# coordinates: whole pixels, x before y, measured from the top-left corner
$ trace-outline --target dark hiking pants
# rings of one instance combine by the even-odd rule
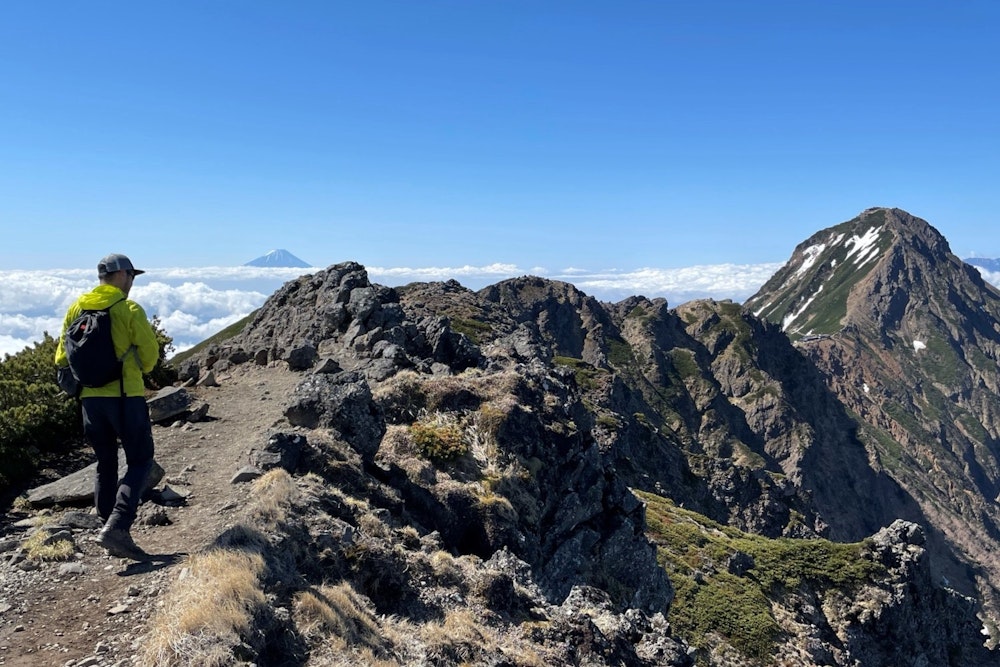
[[[146,400],[142,396],[121,398],[113,397],[90,397],[82,400],[83,423],[85,435],[97,457],[97,472],[95,482],[95,504],[101,517],[110,528],[129,530],[134,522],[146,479],[152,466],[154,447]],[[119,484],[118,463],[118,443],[120,439],[127,463],[127,469]]]

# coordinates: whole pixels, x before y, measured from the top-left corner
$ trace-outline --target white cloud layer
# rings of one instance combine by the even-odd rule
[[[136,282],[129,297],[142,305],[150,317],[158,317],[162,328],[171,336],[178,351],[185,349],[244,317],[262,304],[282,283],[314,270],[246,267],[209,267],[176,269],[151,269]],[[39,271],[0,271],[0,356],[15,353],[43,338],[45,332],[58,336],[66,309],[82,293],[91,289],[97,283],[93,270],[60,269]]]
[[[672,306],[698,298],[727,299],[742,302],[754,294],[782,265],[778,263],[743,265],[728,264],[696,266],[672,269],[642,268],[629,271],[612,270],[603,272],[588,272],[575,269],[547,277],[572,283],[585,292],[603,300],[617,301],[632,295],[641,295],[649,297],[665,297]]]
[[[989,271],[981,267],[973,267],[978,269],[984,280],[994,286],[1000,287],[1000,272]]]
[[[781,265],[776,263],[748,265],[721,264],[669,269],[650,268],[592,271],[576,267],[550,272],[540,266],[525,270],[511,264],[496,263],[484,266],[438,267],[366,267],[372,282],[390,286],[453,279],[474,290],[507,278],[529,274],[572,283],[585,292],[603,301],[617,301],[631,295],[665,298],[673,305],[697,298],[731,299],[740,303],[753,294]],[[178,351],[186,349],[249,314],[286,281],[317,270],[241,266],[151,269],[137,281],[130,296],[143,306],[149,316],[159,318],[162,328],[171,336]],[[37,271],[0,271],[0,356],[15,353],[42,338],[44,332],[57,336],[67,307],[83,292],[92,288],[96,282],[93,269],[65,269]],[[984,275],[995,284],[1000,275]]]

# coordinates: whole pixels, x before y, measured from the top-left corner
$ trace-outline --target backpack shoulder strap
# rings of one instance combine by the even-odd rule
[[[136,350],[136,359],[138,364],[138,354],[135,346],[131,345],[118,359],[119,364],[123,366],[119,375],[119,384],[123,424],[124,422],[124,400],[126,397],[124,382],[124,360],[130,351]],[[124,296],[103,309],[110,317],[112,308],[122,302],[128,299]]]

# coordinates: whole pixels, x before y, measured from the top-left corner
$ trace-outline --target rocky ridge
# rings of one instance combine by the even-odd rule
[[[871,464],[866,441],[822,373],[792,345],[779,328],[730,303],[696,302],[671,310],[664,301],[639,297],[604,305],[565,283],[524,276],[473,292],[454,282],[388,288],[371,284],[362,266],[347,262],[288,283],[273,295],[240,334],[203,352],[185,370],[190,378],[211,372],[232,396],[273,385],[282,408],[228,445],[245,462],[250,448],[272,453],[254,458],[250,484],[203,483],[241,490],[240,499],[191,544],[192,559],[162,597],[164,609],[206,598],[219,578],[203,575],[210,556],[254,557],[243,622],[192,636],[166,613],[152,614],[133,632],[136,664],[235,664],[585,664],[592,665],[791,664],[802,665],[991,664],[996,658],[984,646],[976,601],[940,584],[920,525],[896,519],[925,519],[918,504],[886,469]],[[717,619],[709,632],[699,631],[692,615],[667,623],[673,611],[709,603],[720,583],[764,587],[766,633],[750,635]],[[766,577],[764,555],[778,547],[807,555],[827,537],[854,542],[874,536],[848,548],[865,574],[849,581],[812,568],[793,578]],[[667,534],[680,521],[661,511],[664,502],[695,513],[683,548],[736,528],[745,552],[699,552],[700,566],[664,562]],[[297,443],[298,458],[268,450],[272,443]]]

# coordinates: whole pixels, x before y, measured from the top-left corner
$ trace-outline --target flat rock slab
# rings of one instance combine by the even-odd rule
[[[34,488],[28,492],[27,500],[34,507],[44,507],[58,504],[63,505],[73,505],[93,503],[94,485],[97,464],[96,462],[84,468],[53,482]],[[143,496],[161,481],[165,473],[164,469],[154,460],[143,491]],[[118,465],[120,476],[123,476],[127,467],[124,451],[119,448]]]

